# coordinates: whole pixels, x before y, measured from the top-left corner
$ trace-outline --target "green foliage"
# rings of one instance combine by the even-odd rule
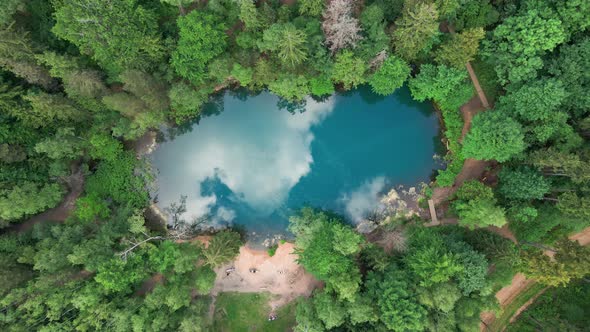
[[[511,168],[504,168],[499,174],[500,185],[498,190],[501,195],[510,200],[521,200],[540,199],[549,192],[551,185],[549,181],[536,171],[528,168],[515,169]]]
[[[556,330],[574,330],[583,331],[590,323],[588,313],[590,294],[590,288],[589,284],[583,281],[571,283],[565,287],[557,287],[548,289],[543,293],[522,313],[518,316],[516,321],[507,326],[507,331],[511,332],[526,331],[534,331],[543,327],[555,327]]]
[[[96,194],[92,194],[79,198],[76,202],[76,208],[75,213],[78,218],[82,221],[87,222],[95,221],[95,219],[105,219],[110,216],[110,211],[107,203]]]
[[[568,93],[563,103],[564,108],[574,111],[576,115],[583,113],[590,105],[590,96],[584,92],[590,84],[590,73],[584,69],[590,66],[590,38],[584,38],[579,41],[571,45],[564,45],[559,48],[559,55],[553,58],[548,65],[548,71],[558,79],[557,83],[561,82],[564,88]],[[546,100],[543,95],[541,100]],[[557,94],[558,98],[561,95]]]
[[[489,112],[478,113],[473,119],[471,129],[465,138],[463,148],[464,157],[482,160],[495,160],[503,162],[524,151],[526,147],[522,130],[522,126],[515,120],[498,111],[487,111]]]
[[[582,278],[587,274],[590,267],[590,249],[581,245],[576,241],[571,241],[568,239],[562,239],[556,243],[552,250],[555,254],[553,259],[539,251],[530,251],[525,253],[523,271],[527,276],[533,278],[542,283],[551,286],[562,286],[567,284],[570,280]]]
[[[491,62],[495,64],[496,71],[502,84],[520,82],[536,77],[538,70],[542,68],[543,64],[541,57],[546,51],[550,51],[565,40],[566,36],[562,23],[549,9],[546,14],[535,10],[529,10],[517,16],[508,17],[498,26],[493,30],[491,40],[484,42],[484,50],[483,55]]]
[[[418,290],[418,300],[421,304],[430,309],[439,310],[445,313],[451,312],[454,308],[457,301],[462,296],[459,288],[454,283],[442,283],[430,288],[422,288]]]
[[[499,12],[491,5],[489,0],[473,0],[471,1],[467,1],[457,9],[455,17],[452,21],[456,29],[461,30],[469,28],[485,27],[494,23],[499,19]]]
[[[257,45],[261,50],[275,52],[279,60],[284,64],[291,67],[294,67],[307,59],[307,50],[305,44],[307,36],[304,31],[297,29],[294,25],[289,23],[285,24],[280,24],[274,24],[264,31],[263,36],[263,40]]]
[[[77,107],[74,103],[63,96],[59,94],[50,94],[43,92],[30,92],[22,98],[27,101],[30,106],[23,109],[17,108],[12,110],[12,114],[28,125],[35,128],[43,127],[51,125],[59,121],[70,121],[77,122],[85,119],[85,112]]]
[[[341,225],[342,221],[331,215],[308,208],[304,208],[299,215],[291,217],[289,229],[297,236],[296,241],[297,252],[299,256],[298,261],[309,272],[321,280],[325,280],[328,286],[334,289],[340,299],[352,299],[358,290],[360,281],[360,274],[353,257],[360,249],[361,237],[348,226]]]
[[[326,329],[331,329],[337,327],[341,325],[345,322],[346,314],[346,310],[342,303],[335,300],[329,293],[325,292],[320,292],[315,295],[313,299],[313,303],[316,308],[322,308],[321,310],[317,310],[317,316],[323,323]]]
[[[403,272],[398,270],[393,266],[383,274],[379,274],[369,273],[366,284],[370,293],[376,299],[380,314],[380,318],[387,328],[391,330],[402,331],[418,331],[424,329],[425,323],[426,310],[416,301],[416,296],[408,283],[408,279]]]
[[[123,260],[119,257],[114,257],[110,260],[105,262],[99,266],[95,278],[96,282],[105,288],[109,292],[118,292],[126,290],[129,290],[129,286],[146,278],[148,274],[143,269],[144,264],[143,259],[140,255],[130,255],[127,260]]]
[[[568,94],[564,88],[562,82],[554,79],[545,79],[535,81],[529,84],[524,85],[506,95],[499,98],[499,103],[498,108],[504,110],[513,115],[528,121],[545,120],[553,116]]]
[[[253,30],[261,26],[261,19],[259,14],[257,11],[255,3],[253,0],[243,0],[238,2],[240,12],[239,15],[240,20],[244,23],[246,29]]]
[[[355,57],[351,51],[345,50],[338,54],[331,74],[331,79],[336,83],[341,83],[346,89],[355,88],[366,81],[364,76],[367,66],[362,59]]]
[[[463,69],[466,63],[474,60],[478,50],[480,41],[484,38],[485,34],[483,28],[475,28],[471,29],[467,29],[459,33],[451,35],[450,39],[447,42],[443,43],[436,53],[436,61],[439,63]]]
[[[172,54],[171,61],[172,66],[179,75],[197,85],[203,81],[207,63],[222,53],[223,53],[226,47],[226,35],[224,31],[225,26],[219,23],[213,15],[195,10],[185,16],[179,17],[177,21],[179,32],[179,38],[177,46]]]
[[[304,15],[315,16],[319,16],[322,12],[324,8],[324,1],[320,0],[300,0],[299,2],[298,0],[300,14]]]
[[[446,252],[441,246],[428,246],[405,257],[406,263],[412,272],[421,280],[420,283],[421,286],[428,287],[438,283],[449,281],[454,276],[463,271],[464,267],[460,265],[459,261],[457,256],[451,253]]]
[[[31,84],[36,84],[48,89],[54,88],[56,83],[54,79],[49,74],[48,70],[44,67],[39,65],[35,60],[35,49],[26,31],[18,30],[14,28],[14,24],[10,24],[6,27],[0,27],[0,67],[13,73],[17,76],[22,78]]]
[[[50,159],[75,159],[83,154],[84,142],[74,133],[74,128],[67,127],[65,128],[59,128],[53,137],[49,137],[40,142],[35,145],[35,152],[40,153],[45,153]]]
[[[168,94],[170,100],[172,111],[171,116],[178,125],[198,116],[201,110],[201,106],[208,100],[208,90],[202,89],[197,90],[184,83],[180,82],[173,85]]]
[[[312,78],[309,82],[309,86],[311,94],[318,96],[322,96],[329,95],[333,94],[335,90],[332,82],[329,77],[323,76],[319,76],[321,77],[316,77]]]
[[[402,17],[395,21],[396,29],[392,34],[393,44],[396,51],[403,59],[410,61],[415,60],[419,52],[426,48],[431,41],[437,34],[439,24],[438,22],[439,14],[435,4],[419,2],[405,2]]]
[[[92,158],[98,159],[102,159],[111,161],[116,159],[123,151],[123,145],[119,141],[115,139],[111,136],[103,133],[94,133],[90,138],[90,149],[89,153]]]
[[[253,79],[253,70],[252,68],[242,67],[239,63],[235,63],[231,72],[231,75],[239,82],[241,86],[249,86]]]
[[[368,80],[368,83],[371,85],[373,92],[382,95],[388,95],[393,93],[396,89],[401,87],[410,74],[411,69],[405,61],[395,56],[389,56]]]
[[[62,197],[64,192],[62,188],[56,183],[48,184],[40,184],[32,182],[24,182],[9,189],[0,190],[0,217],[3,221],[3,226],[6,226],[6,222],[17,220],[29,215],[38,213],[48,208],[54,207],[58,204]]]
[[[491,225],[499,227],[503,226],[506,222],[505,213],[504,209],[498,206],[492,190],[481,183],[477,181],[466,181],[457,193],[457,200],[453,203],[452,207],[459,217],[459,223],[472,229],[476,227],[483,227]]]
[[[559,196],[559,200],[556,206],[564,215],[572,217],[583,220],[587,220],[590,216],[590,198],[586,196],[581,197],[574,192],[565,192]]]
[[[420,66],[420,73],[414,78],[409,80],[409,86],[414,100],[423,101],[427,99],[431,99],[437,102],[442,102],[451,95],[456,93],[458,87],[460,87],[468,76],[466,71],[441,65],[435,66],[428,64]]]
[[[221,231],[214,236],[203,253],[206,263],[214,267],[216,267],[232,260],[238,255],[240,246],[243,244],[239,233],[232,231]]]
[[[55,15],[56,23],[52,30],[57,36],[74,44],[85,54],[90,56],[113,77],[128,68],[145,69],[152,67],[163,56],[154,13],[139,5],[134,0],[64,0],[56,2],[56,10]]]
[[[22,0],[7,0],[0,9],[0,28],[11,23],[13,17],[16,12],[23,9],[24,1]]]
[[[304,99],[309,93],[308,82],[304,76],[291,74],[283,74],[275,81],[268,83],[268,89],[272,92],[281,97],[289,101],[300,101]]]
[[[100,162],[95,173],[87,179],[86,190],[87,193],[93,193],[104,199],[111,198],[115,203],[126,205],[128,204],[135,207],[144,207],[147,203],[148,199],[143,178],[136,175],[136,169],[138,162],[132,154],[126,152],[119,155],[114,160],[107,160]]]

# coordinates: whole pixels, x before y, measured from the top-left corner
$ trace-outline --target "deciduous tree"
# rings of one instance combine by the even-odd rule
[[[478,51],[480,41],[485,35],[483,28],[477,28],[467,29],[459,33],[451,35],[450,39],[443,43],[437,51],[435,57],[437,62],[443,64],[458,68],[464,68],[465,64],[475,59],[475,57]]]
[[[207,63],[223,52],[226,47],[226,40],[225,27],[211,14],[194,10],[190,14],[178,18],[177,23],[179,30],[179,38],[177,47],[172,54],[171,63],[174,68],[179,75],[187,79],[196,85],[200,84],[205,77],[205,70]]]
[[[350,0],[335,0],[330,2],[323,14],[322,28],[326,38],[326,43],[331,51],[335,53],[339,50],[348,47],[354,48],[361,37],[359,33],[360,31],[360,27],[357,19],[352,16],[353,2]]]
[[[362,59],[355,57],[351,51],[346,50],[336,55],[336,60],[332,72],[331,77],[334,82],[343,84],[344,87],[348,89],[355,87],[365,82],[364,74],[367,69],[367,65]]]
[[[403,10],[402,17],[395,21],[396,28],[393,34],[393,43],[396,53],[406,60],[409,61],[416,59],[418,53],[424,49],[438,32],[438,12],[435,4],[419,2],[407,2]]]
[[[163,55],[160,37],[157,31],[157,23],[154,13],[146,9],[133,0],[65,0],[57,2],[55,15],[56,23],[52,30],[57,36],[74,44],[84,53],[92,57],[113,77],[125,70],[130,68],[143,69],[149,68],[159,61]]]
[[[405,61],[395,56],[390,55],[369,79],[368,81],[372,88],[373,92],[382,95],[388,95],[393,93],[396,89],[400,88],[408,77],[411,71],[411,69]]]
[[[496,160],[500,162],[507,161],[515,155],[523,152],[526,147],[522,130],[522,126],[515,120],[499,111],[487,111],[476,115],[473,119],[471,128],[464,141],[463,151],[464,157],[482,160]]]
[[[501,195],[510,200],[522,200],[541,199],[544,195],[548,193],[551,187],[551,183],[538,172],[529,168],[503,168],[499,175],[499,180],[500,184],[498,190]]]

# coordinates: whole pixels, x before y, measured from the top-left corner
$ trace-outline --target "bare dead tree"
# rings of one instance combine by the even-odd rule
[[[125,261],[130,253],[131,253],[137,248],[143,244],[152,241],[172,240],[175,241],[180,240],[186,238],[187,234],[186,232],[174,232],[167,236],[151,236],[143,231],[142,233],[146,238],[140,241],[136,241],[128,240],[131,246],[120,253],[119,252],[119,256]]]
[[[150,241],[159,240],[165,240],[166,238],[167,237],[159,236],[151,236],[139,242],[133,242],[129,241],[132,243],[132,246],[128,248],[119,254],[124,261],[126,260],[128,255],[134,251],[132,250],[134,250],[141,245]],[[148,235],[144,233],[146,236]]]
[[[376,54],[376,55],[370,62],[370,68],[372,69],[376,69],[380,67],[387,58],[388,57],[387,50],[383,50]]]
[[[358,20],[352,16],[353,2],[350,0],[332,0],[323,14],[323,21],[322,26],[326,39],[326,43],[333,54],[346,46],[355,47],[358,41],[362,39],[361,35],[358,33],[361,31]]]
[[[181,195],[180,199],[178,203],[174,202],[168,207],[164,208],[165,211],[171,215],[172,221],[171,219],[172,225],[174,229],[178,224],[182,222],[182,219],[179,217],[187,211],[186,206],[187,195]]]

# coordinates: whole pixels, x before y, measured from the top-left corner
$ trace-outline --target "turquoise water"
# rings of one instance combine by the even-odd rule
[[[288,111],[277,106],[278,98],[267,92],[254,96],[237,95],[227,92],[209,107],[218,111],[194,124],[176,130],[174,135],[168,135],[151,156],[158,171],[157,203],[162,209],[179,200],[181,195],[187,195],[186,205],[187,211],[182,217],[188,221],[201,217],[205,217],[210,225],[238,224],[253,232],[284,232],[288,223],[288,217],[305,205],[335,210],[357,223],[373,207],[383,193],[398,185],[412,186],[424,181],[428,182],[436,163],[433,158],[438,140],[438,121],[430,105],[413,101],[407,88],[402,88],[394,95],[383,98],[374,95],[365,87],[351,92],[333,96],[321,102],[309,99],[304,107]]]

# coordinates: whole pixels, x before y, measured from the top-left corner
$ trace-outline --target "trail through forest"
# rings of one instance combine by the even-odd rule
[[[513,278],[511,283],[500,290],[495,295],[501,307],[504,308],[508,307],[520,294],[536,282],[531,279],[527,279],[525,275],[521,273],[517,273]],[[577,241],[584,246],[590,245],[590,226],[580,232],[569,236],[569,239],[573,241]],[[480,316],[482,323],[480,326],[481,331],[484,332],[488,330],[487,327],[491,325],[496,318],[495,314],[491,312],[483,312]],[[545,289],[534,296],[522,306],[516,310],[513,316],[511,317],[510,322],[513,322],[519,314],[523,312],[527,307],[531,305],[534,301]],[[510,233],[511,237],[515,236]]]
[[[434,188],[432,199],[435,205],[438,205],[445,201],[456,192],[457,189],[466,181],[473,179],[480,179],[485,170],[491,163],[486,161],[471,159],[466,159],[461,171],[457,176],[452,187]],[[491,108],[486,96],[480,84],[477,75],[468,61],[465,66],[468,72],[469,76],[476,91],[476,95],[472,97],[469,101],[460,108],[464,123],[462,130],[461,142],[469,131],[473,117],[480,112]],[[455,33],[454,27],[445,23],[444,28],[448,30],[451,35]]]
[[[36,224],[42,222],[62,222],[69,217],[75,206],[76,201],[83,191],[84,187],[84,175],[82,169],[77,165],[72,173],[65,181],[69,187],[69,191],[62,202],[57,207],[49,209],[28,219],[28,220],[21,223],[12,225],[6,229],[9,232],[15,232],[20,233],[31,229]]]

